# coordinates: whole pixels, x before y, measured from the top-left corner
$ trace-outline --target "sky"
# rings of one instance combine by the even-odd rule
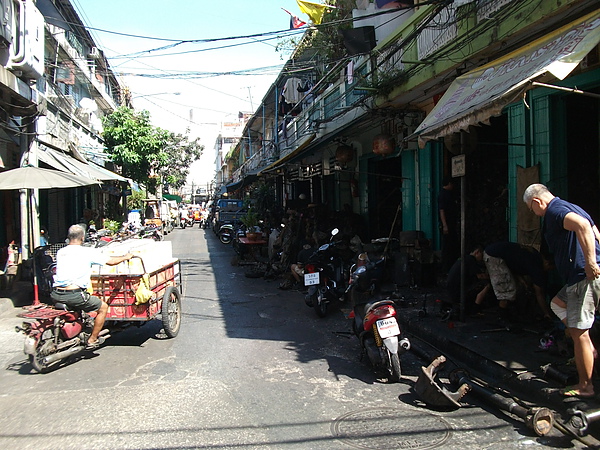
[[[112,69],[131,90],[134,108],[149,110],[153,125],[182,134],[189,126],[191,138],[200,137],[201,144],[205,146],[203,158],[192,165],[188,183],[201,184],[212,180],[214,173],[214,144],[221,122],[236,121],[239,111],[255,112],[283,65],[289,57],[289,52],[276,52],[276,46],[289,35],[290,17],[283,8],[307,22],[309,18],[300,11],[296,0],[213,1],[209,0],[70,0],[99,47],[105,54]],[[254,36],[246,39],[222,39],[240,36]],[[221,39],[213,42],[180,42]]]

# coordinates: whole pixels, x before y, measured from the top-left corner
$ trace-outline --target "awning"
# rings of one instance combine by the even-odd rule
[[[58,170],[70,173],[92,179],[105,181],[112,180],[125,181],[127,179],[93,163],[85,164],[66,154],[47,147],[42,144],[38,148],[37,155],[38,159],[48,165]]]
[[[490,117],[499,115],[504,107],[515,101],[533,87],[531,81],[547,73],[561,80],[567,77],[587,54],[600,42],[600,10],[569,24],[522,48],[455,79],[438,103],[415,131],[413,135],[418,135],[421,147],[426,141],[436,139],[463,130],[467,130],[469,126],[488,122]]]
[[[242,188],[250,185],[259,178],[256,172],[248,173],[244,175],[242,179],[234,183],[229,184],[225,187],[227,192],[233,192]]]
[[[300,142],[295,150],[294,150],[278,160],[261,169],[258,173],[258,176],[272,169],[281,165],[299,154],[316,138],[316,134],[312,133],[303,137],[299,140]]]

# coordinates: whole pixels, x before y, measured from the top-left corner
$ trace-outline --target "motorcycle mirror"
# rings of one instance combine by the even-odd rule
[[[331,232],[332,237],[333,236],[335,236],[339,233],[339,229],[338,228],[334,228]]]

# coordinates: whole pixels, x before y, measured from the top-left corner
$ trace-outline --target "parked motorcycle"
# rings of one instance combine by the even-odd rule
[[[160,228],[154,225],[145,225],[147,226],[142,226],[139,230],[137,234],[139,238],[146,239],[153,239],[156,241],[163,241],[163,236],[162,232]]]
[[[234,239],[236,232],[234,225],[230,223],[226,223],[219,228],[217,235],[220,241],[224,244],[230,244]]]
[[[369,261],[367,254],[363,253],[359,257],[351,276],[348,289],[348,293],[353,305],[353,310],[349,316],[353,321],[352,328],[375,371],[384,375],[392,382],[399,382],[401,375],[400,355],[404,353],[410,349],[410,341],[403,335],[396,317],[397,312],[394,300],[389,298],[379,300],[373,298],[378,289],[378,284],[385,271],[386,258],[384,256],[374,262]]]
[[[346,285],[348,278],[348,270],[344,261],[338,250],[339,242],[336,242],[332,239],[340,232],[336,227],[332,232],[330,243],[322,245],[318,249],[308,260],[304,267],[304,285],[309,288],[305,298],[305,302],[309,307],[313,307],[319,317],[326,317],[329,302],[343,302],[345,299]]]
[[[42,300],[49,300],[53,287],[53,278],[56,271],[56,264],[54,258],[51,253],[51,248],[50,244],[45,246],[41,246],[34,249],[35,271],[36,269],[37,282],[39,295]]]

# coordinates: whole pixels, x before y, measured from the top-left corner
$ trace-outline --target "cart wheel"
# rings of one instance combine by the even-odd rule
[[[162,311],[161,311],[163,327],[166,334],[170,339],[176,337],[180,329],[181,321],[181,303],[180,294],[177,288],[171,286],[167,288],[162,301]]]

